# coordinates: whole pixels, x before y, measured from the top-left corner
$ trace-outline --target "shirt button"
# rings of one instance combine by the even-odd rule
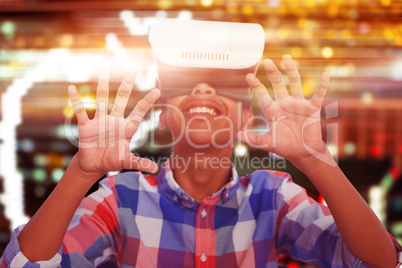
[[[207,213],[205,209],[203,209],[201,213],[201,216],[204,217],[208,214]]]
[[[176,203],[178,200],[178,199],[177,195],[175,195],[174,194],[173,199]]]
[[[201,258],[200,258],[202,262],[205,262],[207,259],[206,255],[204,254],[206,253],[202,253]]]

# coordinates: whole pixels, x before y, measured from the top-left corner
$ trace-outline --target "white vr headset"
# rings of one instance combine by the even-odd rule
[[[251,100],[252,93],[244,77],[249,73],[256,73],[258,65],[263,53],[265,41],[264,30],[259,24],[204,21],[171,19],[159,19],[152,24],[149,31],[149,41],[152,48],[157,70],[158,86],[164,98],[190,94],[195,85],[202,82],[207,83],[216,89],[218,94],[236,100],[246,102]]]

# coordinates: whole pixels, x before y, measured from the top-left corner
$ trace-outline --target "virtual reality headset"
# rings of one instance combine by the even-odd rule
[[[250,102],[253,95],[245,77],[249,72],[255,74],[264,49],[265,41],[264,30],[259,24],[204,21],[171,19],[158,19],[151,26],[149,30],[149,39],[153,52],[154,60],[156,64],[158,87],[161,91],[162,97],[167,98],[190,94],[197,83],[207,83],[214,88],[219,95],[239,101]]]

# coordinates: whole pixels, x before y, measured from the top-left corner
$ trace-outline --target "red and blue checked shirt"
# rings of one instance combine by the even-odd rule
[[[233,167],[231,181],[219,191],[199,203],[190,197],[175,181],[168,161],[157,177],[146,176],[141,173],[126,173],[110,177],[100,182],[99,190],[83,200],[73,218],[57,255],[47,262],[30,263],[19,249],[17,237],[22,227],[16,229],[0,263],[0,267],[58,267],[153,267],[277,267],[277,255],[283,253],[290,254],[295,258],[311,264],[323,267],[371,267],[353,256],[342,240],[328,208],[316,202],[307,196],[305,190],[292,182],[289,174],[272,171],[257,171],[252,174],[240,178]],[[402,261],[401,247],[395,242],[398,252],[398,260]]]

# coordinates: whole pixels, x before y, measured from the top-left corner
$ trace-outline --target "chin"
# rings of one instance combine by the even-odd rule
[[[223,133],[218,134],[214,136],[212,132],[208,132],[206,133],[192,133],[188,135],[183,137],[182,139],[185,139],[185,142],[196,149],[220,149],[229,147],[233,147],[234,141],[235,143],[234,137],[230,137],[230,135],[223,135]]]

